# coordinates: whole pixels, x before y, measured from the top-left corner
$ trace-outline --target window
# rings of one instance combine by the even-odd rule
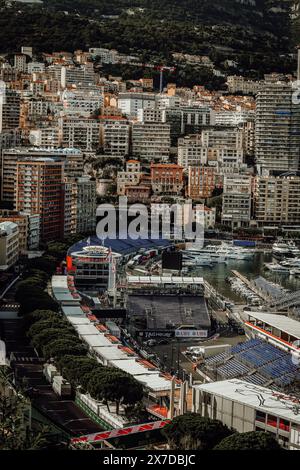
[[[272,427],[276,427],[277,429],[278,425],[278,420],[277,416],[272,415],[268,415],[267,420],[267,425]]]
[[[259,410],[257,410],[256,413],[256,420],[261,422],[265,423],[266,413],[262,412]]]

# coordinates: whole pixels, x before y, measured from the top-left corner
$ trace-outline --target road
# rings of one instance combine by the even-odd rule
[[[60,398],[55,394],[43,375],[43,366],[42,362],[37,356],[34,350],[30,345],[22,329],[21,320],[15,319],[11,320],[0,320],[0,337],[6,342],[7,354],[8,358],[12,352],[15,356],[14,367],[18,381],[25,380],[26,387],[32,387],[38,391],[37,396],[31,399],[33,406],[45,415],[55,424],[63,428],[66,432],[72,436],[78,436],[99,431],[103,429],[86,416],[75,404],[72,400]]]

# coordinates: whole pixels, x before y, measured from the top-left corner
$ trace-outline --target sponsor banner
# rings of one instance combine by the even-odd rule
[[[139,331],[138,335],[146,339],[164,339],[173,338],[174,336],[174,330],[146,330],[142,331]]]
[[[175,337],[178,338],[191,338],[195,337],[200,338],[207,338],[208,334],[207,330],[191,330],[177,329],[179,330],[175,330]]]

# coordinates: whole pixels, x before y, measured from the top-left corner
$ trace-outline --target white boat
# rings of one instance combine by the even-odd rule
[[[274,255],[277,256],[283,257],[284,256],[288,257],[295,256],[299,256],[300,254],[300,250],[293,241],[286,242],[280,241],[278,241],[273,244],[272,250]]]
[[[249,250],[242,247],[237,247],[231,244],[223,243],[219,245],[208,245],[200,249],[195,249],[192,247],[184,252],[187,254],[191,254],[195,256],[198,255],[202,255],[209,256],[213,260],[217,260],[217,262],[225,262],[230,259],[239,260],[244,260],[252,258],[254,253]]]
[[[282,266],[281,264],[275,263],[265,263],[265,265],[264,266],[269,270],[273,272],[283,273],[284,274],[289,274],[290,272],[290,268],[286,266]]]
[[[289,273],[291,274],[289,275],[296,276],[300,276],[300,268],[292,268],[294,269],[290,269]]]

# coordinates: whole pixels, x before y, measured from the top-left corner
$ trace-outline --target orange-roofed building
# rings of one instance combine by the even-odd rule
[[[180,194],[183,188],[183,167],[176,164],[157,164],[151,163],[150,169],[151,171],[151,181],[152,189],[155,194]]]

